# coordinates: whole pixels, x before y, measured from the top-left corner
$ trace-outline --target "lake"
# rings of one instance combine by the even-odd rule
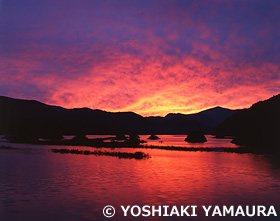
[[[108,220],[103,214],[102,210],[107,205],[115,206],[116,214],[109,220],[135,220],[132,216],[124,217],[120,205],[158,206],[163,205],[195,205],[199,208],[203,205],[233,205],[238,206],[255,205],[274,206],[280,216],[280,166],[279,159],[272,156],[215,152],[193,152],[147,149],[70,147],[64,146],[55,146],[57,148],[69,148],[87,150],[123,151],[130,152],[140,151],[151,154],[152,158],[143,160],[123,159],[107,156],[78,155],[54,153],[49,150],[54,146],[31,145],[27,144],[11,144],[1,141],[0,146],[10,146],[18,149],[0,149],[0,220]],[[227,139],[214,139],[208,136],[208,142],[198,145],[189,144],[181,140],[186,137],[181,135],[165,135],[161,137],[164,145],[211,147],[237,147]],[[243,217],[204,217],[202,211],[198,210],[198,217],[185,217],[184,220],[239,220]],[[182,220],[184,217],[149,217],[148,220]],[[245,217],[244,220],[278,220],[278,217],[267,217],[253,218]],[[155,144],[159,141],[153,141],[149,144]],[[148,138],[141,135],[142,140]],[[138,220],[144,218],[138,216]]]

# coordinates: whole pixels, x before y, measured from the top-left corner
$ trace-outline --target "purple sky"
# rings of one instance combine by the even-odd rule
[[[239,108],[248,107],[256,101],[266,99],[280,92],[280,0],[207,1],[197,0],[193,1],[181,0],[134,1],[61,0],[0,0],[0,95],[26,99],[35,99],[46,103],[68,107],[87,107],[112,111],[132,111],[144,115],[164,115],[170,112],[190,113],[218,105],[230,108]]]

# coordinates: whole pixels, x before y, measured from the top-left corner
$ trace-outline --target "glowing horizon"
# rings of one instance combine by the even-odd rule
[[[280,3],[276,1],[229,1],[225,2],[215,1],[135,1],[116,1],[84,0],[78,1],[68,0],[40,2],[32,0],[21,2],[14,0],[3,0],[0,10],[0,95],[24,99],[31,99],[68,108],[78,108],[85,107],[113,112],[124,111],[132,111],[143,116],[164,116],[169,113],[194,113],[217,106],[233,109],[247,108],[258,101],[267,99],[280,92],[280,18],[279,13]]]

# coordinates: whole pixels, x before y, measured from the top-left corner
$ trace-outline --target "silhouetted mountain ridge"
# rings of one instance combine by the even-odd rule
[[[81,108],[66,109],[62,107],[49,105],[33,100],[23,100],[0,96],[0,134],[18,134],[22,133],[26,136],[31,135],[42,137],[43,136],[54,136],[59,133],[62,134],[118,134],[123,133],[127,134],[131,133],[144,134],[186,134],[193,130],[202,130],[206,133],[210,133],[217,125],[237,111],[219,107],[212,108],[195,114],[169,114],[164,117],[144,117],[133,112],[107,112],[99,109]]]
[[[232,110],[224,108],[223,108],[219,106],[216,107],[201,111],[201,112],[193,114],[183,114],[179,113],[175,114],[171,113],[167,115],[166,114],[166,118],[171,119],[175,117],[182,119],[199,122],[200,125],[204,125],[204,127],[210,128],[212,129],[207,130],[207,132],[211,132],[214,128],[212,128],[212,125],[218,125],[221,123],[230,116],[238,111],[239,110]],[[201,128],[193,128],[196,130],[203,129]]]
[[[280,94],[263,101],[258,102],[252,105],[249,109],[240,111],[231,116],[218,126],[213,132],[215,134],[219,136],[227,135],[231,135],[236,136],[233,142],[237,144],[248,145],[259,147],[274,147],[278,145],[280,136]]]

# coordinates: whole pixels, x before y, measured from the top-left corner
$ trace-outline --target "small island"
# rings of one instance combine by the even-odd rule
[[[193,143],[203,143],[207,141],[206,137],[204,135],[203,131],[199,130],[197,131],[191,131],[185,139],[186,142]]]
[[[161,139],[156,135],[150,135],[147,139],[154,140],[156,140]]]

